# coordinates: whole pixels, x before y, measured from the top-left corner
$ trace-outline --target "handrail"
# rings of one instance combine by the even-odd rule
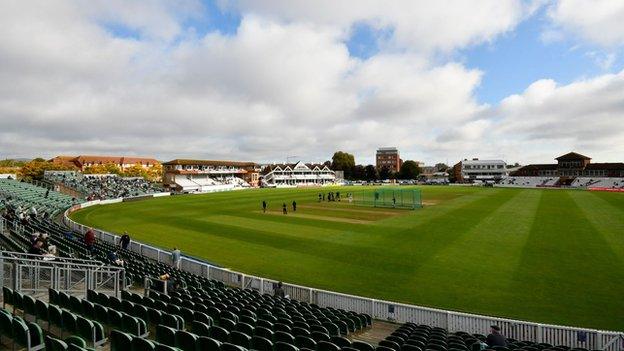
[[[81,268],[99,270],[105,269],[109,271],[123,271],[123,268],[111,265],[107,265],[98,261],[68,258],[55,256],[54,259],[46,260],[44,259],[46,256],[23,253],[8,251],[0,251],[0,260],[18,262],[24,264],[30,263],[35,264],[43,264],[41,263],[63,266],[70,266],[73,268]]]

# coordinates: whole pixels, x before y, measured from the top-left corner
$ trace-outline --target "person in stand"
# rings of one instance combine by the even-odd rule
[[[108,260],[112,263],[118,266],[122,266],[124,265],[124,261],[121,259],[119,257],[116,251],[110,251],[107,256]]]
[[[94,247],[96,239],[95,234],[95,233],[92,228],[88,228],[90,229],[85,233],[84,239],[84,243],[88,251],[92,254],[93,254]]]
[[[42,248],[43,244],[43,242],[38,240],[33,243],[28,251],[29,254],[38,255],[42,255],[46,254],[46,251]]]
[[[274,297],[283,298],[285,297],[285,291],[283,290],[283,286],[282,282],[278,282],[277,285],[277,286],[274,290]]]
[[[503,346],[503,347],[507,346],[507,341],[505,337],[500,333],[500,329],[501,328],[496,325],[492,325],[491,327],[490,334],[486,337],[486,342],[490,348],[496,346]]]
[[[47,189],[45,195],[46,200],[49,196],[50,190],[51,189]]]
[[[36,218],[38,213],[37,214],[37,210],[35,206],[33,206],[30,208],[29,215],[31,219],[35,219]]]
[[[263,213],[266,213],[267,207],[267,202],[264,200],[262,201]]]
[[[286,215],[287,213],[287,207],[285,203],[283,203],[283,214]]]
[[[125,233],[121,236],[119,244],[120,246],[123,250],[127,250],[131,240],[130,237],[127,232],[123,232]]]
[[[174,249],[172,252],[172,262],[174,267],[178,269],[180,269],[181,259],[181,252],[178,248],[174,248]]]
[[[292,204],[293,212],[296,212],[297,206],[297,204],[295,200],[293,200]]]

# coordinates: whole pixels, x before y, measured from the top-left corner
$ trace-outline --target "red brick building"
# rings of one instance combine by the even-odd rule
[[[388,168],[394,172],[398,172],[402,164],[402,160],[400,159],[399,150],[395,147],[382,147],[377,150],[376,155],[376,167],[378,170],[384,167]]]

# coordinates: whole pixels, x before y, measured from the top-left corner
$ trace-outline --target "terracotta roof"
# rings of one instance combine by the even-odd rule
[[[582,159],[585,160],[591,160],[591,158],[577,153],[575,152],[570,152],[566,154],[558,157],[556,158],[555,159],[559,161],[574,160]]]
[[[192,165],[215,166],[225,166],[246,167],[255,167],[257,164],[253,162],[235,161],[206,160],[201,160],[179,159],[176,159],[163,163],[163,165]]]
[[[134,157],[112,156],[103,156],[81,155],[76,157],[72,156],[58,156],[48,161],[55,163],[80,167],[86,163],[105,164],[112,164],[110,163],[119,164],[156,164],[160,162],[152,158]]]
[[[127,164],[137,164],[135,163],[147,164],[147,163],[151,164],[160,163],[155,159],[151,158],[137,157],[109,156],[99,156],[85,155],[76,156],[76,160],[82,164],[87,163],[100,163],[104,164],[106,163]]]

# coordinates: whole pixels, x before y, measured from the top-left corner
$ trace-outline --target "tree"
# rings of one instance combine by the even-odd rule
[[[365,179],[365,167],[361,165],[355,165],[357,166],[353,167],[352,179],[355,180],[361,180]]]
[[[370,165],[366,165],[364,171],[364,180],[369,181],[373,181],[377,180],[379,176],[375,167],[376,166]]]
[[[408,161],[403,162],[399,171],[399,178],[402,179],[417,179],[418,175],[422,172],[421,171],[418,165],[415,161],[411,160],[406,160]]]
[[[351,179],[353,175],[355,164],[354,156],[348,153],[340,151],[338,151],[333,154],[332,160],[331,169],[335,171],[343,171],[345,179]]]
[[[45,171],[56,170],[71,170],[71,169],[62,165],[51,163],[53,162],[48,162],[43,159],[39,158],[31,161],[25,164],[19,171],[20,177],[31,180],[35,179],[39,180],[43,179]]]
[[[446,172],[450,167],[444,163],[437,163],[434,167],[435,171],[438,172]]]
[[[115,164],[110,163],[108,164],[103,164],[93,165],[85,167],[82,173],[87,174],[115,174],[119,175],[122,174],[122,170],[119,166]]]
[[[392,173],[389,167],[387,166],[382,166],[380,170],[379,171],[379,179],[382,180],[388,179],[391,177]]]

